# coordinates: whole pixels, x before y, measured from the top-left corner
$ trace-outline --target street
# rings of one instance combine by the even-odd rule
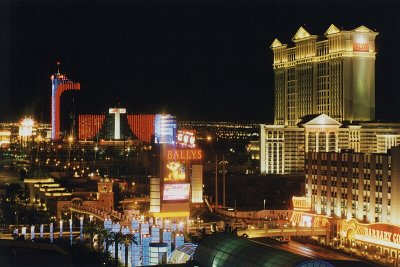
[[[305,244],[294,241],[291,241],[287,243],[283,243],[273,240],[269,238],[253,238],[251,240],[265,244],[293,253],[301,255],[312,258],[316,258],[324,260],[349,260],[362,261],[361,259],[347,255],[342,253],[310,244]],[[378,267],[384,265],[379,265],[375,263],[372,265]],[[371,265],[371,262],[365,262]]]

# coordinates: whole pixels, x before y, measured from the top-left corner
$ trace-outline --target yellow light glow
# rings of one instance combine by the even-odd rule
[[[24,183],[53,183],[54,181],[54,179],[52,178],[26,178],[28,179],[24,179]]]
[[[359,235],[354,235],[355,239],[357,240],[366,242],[374,244],[381,245],[387,247],[398,249],[400,249],[400,244],[395,243],[383,240],[373,238],[369,237],[367,237]]]
[[[191,214],[188,212],[162,212],[158,213],[156,212],[152,214],[156,217],[162,218],[166,218],[183,217],[187,217]]]

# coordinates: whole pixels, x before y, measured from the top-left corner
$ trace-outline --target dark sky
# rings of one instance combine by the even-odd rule
[[[377,118],[386,121],[400,121],[400,113],[396,111],[400,98],[398,78],[400,74],[400,7],[395,1],[310,1],[189,1],[0,1],[0,121],[16,120],[30,114],[43,121],[49,121],[50,97],[50,75],[56,71],[56,62],[60,59],[62,72],[67,73],[70,79],[80,82],[82,90],[75,95],[79,113],[100,113],[119,103],[133,113],[157,113],[164,111],[177,115],[179,119],[200,119],[234,121],[272,122],[273,116],[273,87],[272,52],[269,47],[275,37],[288,44],[299,27],[303,25],[311,34],[323,35],[332,22],[342,29],[354,29],[362,24],[381,33],[377,36],[376,87]]]

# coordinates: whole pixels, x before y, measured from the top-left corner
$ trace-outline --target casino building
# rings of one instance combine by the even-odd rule
[[[389,261],[399,263],[400,249],[400,146],[392,148],[388,153],[369,154],[365,153],[357,153],[352,150],[337,152],[308,152],[306,159],[306,192],[311,204],[311,209],[317,216],[323,216],[329,218],[334,237],[340,240],[340,246],[345,249],[349,249],[362,254],[376,255]]]
[[[301,26],[293,38],[294,46],[290,47],[275,39],[271,46],[274,55],[273,64],[275,79],[275,115],[274,124],[270,125],[264,124],[260,125],[260,137],[259,144],[254,144],[254,148],[259,147],[259,156],[261,174],[300,174],[304,172],[304,166],[305,154],[309,152],[338,152],[344,149],[352,149],[356,152],[367,153],[384,153],[393,146],[399,145],[400,139],[400,124],[392,123],[374,123],[375,115],[375,37],[379,34],[363,26],[348,31],[339,29],[335,25],[331,25],[325,33],[323,38],[310,34]]]
[[[146,143],[150,143],[155,132],[154,127],[156,114],[127,114],[126,108],[110,108],[107,114],[79,114],[78,119],[79,123],[78,134],[79,140],[94,140],[98,139],[111,140],[117,140],[138,139]]]
[[[292,39],[296,46],[290,47],[275,39],[271,46],[274,56],[273,66],[275,77],[275,125],[281,125],[294,126],[301,121],[304,116],[311,114],[325,114],[338,121],[374,121],[375,111],[375,38],[378,33],[371,30],[364,26],[349,31],[341,30],[332,24],[325,33],[323,40],[318,40],[318,35],[312,35],[301,26]]]
[[[289,47],[275,39],[271,46],[274,55],[273,66],[275,77],[275,119],[272,125],[261,124],[259,145],[260,169],[262,174],[295,174],[306,173],[306,196],[293,197],[294,210],[290,222],[297,227],[308,227],[312,229],[322,226],[329,229],[326,236],[312,236],[322,243],[343,249],[365,257],[399,265],[400,247],[400,123],[375,123],[375,37],[379,34],[363,26],[347,31],[331,25],[322,38],[311,34],[301,27],[293,37],[294,47]]]

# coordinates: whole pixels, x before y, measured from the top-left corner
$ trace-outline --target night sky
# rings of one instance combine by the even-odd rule
[[[301,25],[312,34],[323,35],[332,22],[340,28],[351,30],[362,24],[381,33],[377,36],[376,87],[377,119],[384,121],[400,122],[400,113],[397,109],[400,98],[399,78],[400,74],[400,7],[395,1],[300,1],[79,1],[0,1],[0,122],[18,120],[25,115],[34,115],[37,120],[50,122],[50,96],[51,92],[50,75],[57,70],[56,62],[61,60],[61,72],[67,74],[71,80],[81,82],[81,91],[63,99],[69,101],[74,97],[77,107],[77,113],[101,113],[118,104],[127,108],[129,113],[159,113],[163,111],[176,115],[180,120],[215,120],[232,121],[273,122],[273,86],[272,51],[268,48],[276,36],[283,43],[292,44],[291,39]]]

